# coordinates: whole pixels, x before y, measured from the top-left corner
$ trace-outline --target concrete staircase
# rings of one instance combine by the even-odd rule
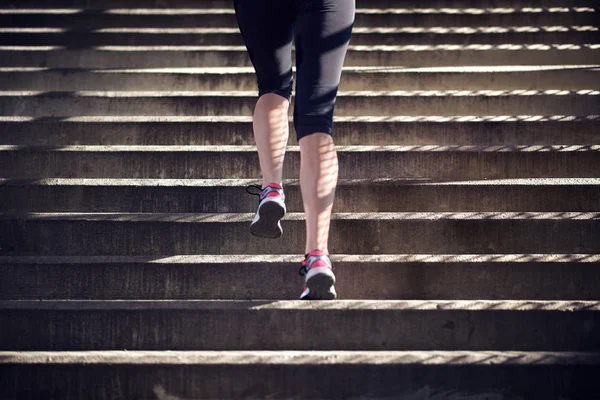
[[[600,390],[600,12],[591,0],[549,0],[541,7],[531,0],[357,0],[357,17],[336,111],[335,133],[342,168],[330,241],[341,301],[298,302],[302,278],[297,275],[304,236],[298,178],[299,147],[291,139],[286,167],[288,207],[283,236],[279,241],[257,240],[247,232],[257,199],[245,194],[245,185],[258,182],[260,172],[252,144],[251,115],[255,94],[255,79],[239,35],[230,1],[218,0],[12,0],[0,5],[0,398],[5,399],[154,399],[295,398],[469,399],[594,399]]]

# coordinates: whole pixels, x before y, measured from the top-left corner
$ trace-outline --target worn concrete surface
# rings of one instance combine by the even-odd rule
[[[301,398],[356,399],[365,398],[413,400],[472,400],[485,398],[496,400],[520,400],[536,398],[588,398],[598,392],[599,385],[595,378],[599,372],[597,354],[499,352],[391,352],[384,355],[380,352],[200,352],[129,352],[62,353],[33,353],[27,358],[15,353],[0,353],[0,378],[7,400],[24,395],[41,396],[47,399],[119,399],[123,398],[171,400],[244,398],[291,399]],[[102,385],[98,384],[98,376],[102,376]]]
[[[278,300],[298,298],[304,280],[297,274],[302,255],[243,255],[221,256],[205,255],[197,256],[150,257],[146,256],[130,257],[99,256],[67,257],[0,257],[0,299],[166,299],[265,299]],[[491,254],[487,255],[390,255],[332,256],[337,280],[336,289],[340,299],[439,299],[506,300],[515,299],[548,300],[568,299],[577,300],[594,300],[600,298],[600,255]]]
[[[399,68],[395,70],[390,68],[382,68],[374,71],[366,69],[358,70],[350,66],[342,73],[341,91],[362,90],[387,90],[391,87],[401,90],[451,90],[459,86],[464,90],[528,90],[549,89],[582,90],[594,88],[592,83],[600,79],[600,65],[575,66],[543,66],[517,67],[511,72],[510,67],[498,68],[481,68],[470,70],[459,67],[428,71],[424,68]],[[46,91],[115,90],[180,90],[203,91],[256,90],[256,80],[253,69],[249,67],[231,69],[215,68],[208,70],[186,69],[145,69],[97,70],[26,68],[0,68],[0,86],[5,90],[42,90]]]
[[[600,351],[600,302],[526,301],[346,301],[324,302],[288,301],[84,301],[49,301],[0,301],[0,345],[2,350],[25,351],[54,350],[366,350],[491,350],[552,351]]]
[[[122,46],[105,46],[90,50],[70,50],[61,46],[0,46],[0,65],[7,67],[40,67],[63,68],[75,67],[86,68],[111,68],[224,67],[251,66],[250,61],[243,46],[214,48],[206,46],[175,47],[171,46],[144,46],[140,47]],[[374,46],[350,47],[346,57],[345,66],[375,66],[388,65],[421,67],[425,66],[504,65],[509,58],[512,65],[561,65],[567,62],[587,65],[600,63],[600,55],[596,50],[600,48],[600,44],[544,45],[425,45],[389,46],[378,47]]]
[[[74,47],[117,46],[194,46],[198,45],[213,46],[244,46],[243,40],[237,28],[199,28],[171,28],[177,31],[169,31],[163,28],[152,28],[151,33],[137,28],[126,28],[126,31],[111,30],[63,32],[61,28],[45,28],[41,31],[34,31],[30,28],[0,28],[1,36],[0,45],[11,46],[33,45],[44,46],[48,45]],[[522,32],[507,28],[492,28],[480,27],[472,29],[462,28],[448,28],[440,30],[439,28],[407,28],[403,27],[389,28],[388,32],[373,31],[358,27],[353,30],[351,41],[354,46],[403,45],[417,43],[429,45],[448,44],[503,44],[507,43],[522,44],[538,43],[545,44],[596,43],[600,40],[600,34],[597,27],[591,26],[586,32],[568,28],[564,31],[547,30],[530,28],[530,31]]]
[[[446,117],[437,116],[369,117],[334,117],[334,134],[337,145],[457,145],[455,144],[489,146],[502,145],[579,145],[586,143],[600,143],[600,115],[581,116],[567,115],[545,116],[541,115]],[[195,117],[151,116],[144,117],[128,116],[89,116],[85,117],[0,117],[0,129],[3,133],[3,145],[43,145],[66,146],[74,144],[91,145],[254,145],[250,116]],[[291,123],[289,145],[298,144]]]
[[[412,146],[337,146],[340,168],[339,179],[391,178],[478,179],[518,178],[583,178],[600,176],[600,146],[589,145],[531,146],[457,146],[416,145]],[[260,176],[258,157],[254,146],[21,146],[0,146],[0,162],[6,178],[134,178],[201,179],[246,178],[255,179]],[[289,146],[284,163],[284,178],[297,178],[299,174],[299,147]]]
[[[388,179],[342,180],[338,182],[334,207],[335,212],[404,212],[491,211],[555,212],[559,211],[590,212],[600,209],[600,179],[582,178],[568,179],[507,179],[478,181],[423,179]],[[137,212],[178,213],[255,212],[257,198],[245,195],[245,186],[256,184],[258,180],[246,179],[203,180],[187,179],[59,179],[0,179],[0,212]],[[286,205],[288,212],[303,212],[298,180],[285,181]]]
[[[83,12],[72,11],[74,9],[56,10],[50,9],[24,12],[24,9],[3,9],[0,13],[0,26],[23,27],[67,27],[73,29],[93,29],[130,27],[135,28],[145,27],[152,28],[159,26],[166,28],[198,27],[233,28],[237,27],[233,9],[206,9],[204,4],[196,3],[194,8],[146,9],[145,13],[136,12],[129,9],[115,9],[110,13],[88,9]],[[439,10],[395,8],[395,12],[391,13],[383,10],[359,8],[356,13],[355,27],[391,26],[404,27],[432,27],[527,26],[537,24],[547,26],[575,26],[592,25],[597,22],[594,10],[589,8],[580,8],[578,12],[566,12],[562,9],[534,8],[524,11],[519,10],[509,13],[497,8],[487,8],[453,9],[448,7]]]
[[[341,116],[431,116],[544,115],[596,115],[600,107],[600,91],[587,89],[576,91],[547,90],[485,91],[438,90],[428,91],[361,91],[339,92],[336,102],[336,115]],[[256,99],[256,93],[239,91],[225,92],[199,92],[187,91],[183,92],[117,91],[112,92],[104,91],[49,92],[39,91],[2,91],[0,95],[0,115],[12,116],[55,117],[120,115],[151,116],[156,115],[195,116],[252,115]]]
[[[401,7],[416,8],[431,7],[435,8],[479,8],[484,7],[488,8],[501,7],[530,7],[538,3],[531,0],[485,0],[481,1],[471,0],[458,0],[453,2],[451,7],[443,0],[408,0],[401,3]],[[55,0],[51,5],[43,0],[9,0],[6,5],[11,8],[23,8],[27,7],[44,8],[69,7],[81,8],[82,4],[79,0]],[[231,9],[231,2],[227,0],[180,0],[170,6],[177,8],[204,8]],[[372,9],[389,8],[399,8],[398,0],[356,0],[356,7]],[[596,4],[593,0],[549,0],[544,4],[548,7],[575,7],[592,6]],[[119,0],[86,0],[83,4],[87,9],[121,8],[123,3]],[[128,6],[134,8],[165,8],[165,3],[161,0],[129,0]]]
[[[248,228],[254,214],[171,214],[83,213],[31,214],[0,215],[0,255],[166,255],[189,254],[301,254],[304,248],[298,239],[304,236],[304,222],[301,214],[289,213],[283,222],[284,234],[276,243],[249,235]],[[486,253],[596,253],[600,251],[600,219],[597,213],[516,213],[335,213],[331,227],[330,249],[334,253],[350,254],[447,253],[461,254]]]

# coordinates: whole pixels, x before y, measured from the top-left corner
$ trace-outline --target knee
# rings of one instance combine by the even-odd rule
[[[325,135],[331,138],[332,136],[332,124],[330,119],[326,118],[311,118],[307,120],[303,118],[297,118],[295,115],[294,122],[294,126],[298,142],[301,143],[302,141],[307,142],[313,142],[315,135]],[[307,140],[303,140],[303,139],[312,137],[312,139]]]
[[[300,151],[305,154],[306,152],[311,154],[316,153],[318,154],[326,148],[333,145],[333,137],[329,133],[323,132],[313,132],[309,134],[302,137],[299,141]]]
[[[258,83],[259,99],[267,95],[272,94],[277,95],[287,100],[288,104],[291,101],[293,84],[293,79],[290,69],[289,73],[284,74],[276,77],[272,76],[262,76],[258,77]]]
[[[278,111],[287,112],[289,108],[290,103],[288,99],[274,92],[270,92],[264,94],[260,96],[257,102],[256,107],[257,110],[266,111]]]

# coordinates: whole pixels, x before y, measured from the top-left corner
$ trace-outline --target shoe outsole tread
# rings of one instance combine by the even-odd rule
[[[280,237],[283,232],[280,221],[285,214],[285,209],[278,202],[270,201],[262,204],[258,210],[259,218],[256,222],[251,224],[250,229],[251,234],[258,237],[275,239]]]
[[[308,278],[306,282],[306,286],[309,290],[309,294],[301,299],[308,300],[332,300],[336,298],[336,292],[331,290],[335,282],[335,277],[332,271],[328,267],[326,270],[316,274],[313,276]]]

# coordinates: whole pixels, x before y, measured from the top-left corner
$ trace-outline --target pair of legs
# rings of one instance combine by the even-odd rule
[[[257,76],[259,95],[254,114],[253,126],[263,177],[263,187],[271,183],[281,184],[283,163],[288,136],[288,113],[292,87],[292,41],[296,48],[296,93],[294,109],[294,124],[301,152],[300,182],[306,218],[306,254],[317,249],[327,254],[330,220],[338,173],[338,162],[332,135],[333,112],[343,64],[354,21],[355,0],[234,0],[237,20]]]

